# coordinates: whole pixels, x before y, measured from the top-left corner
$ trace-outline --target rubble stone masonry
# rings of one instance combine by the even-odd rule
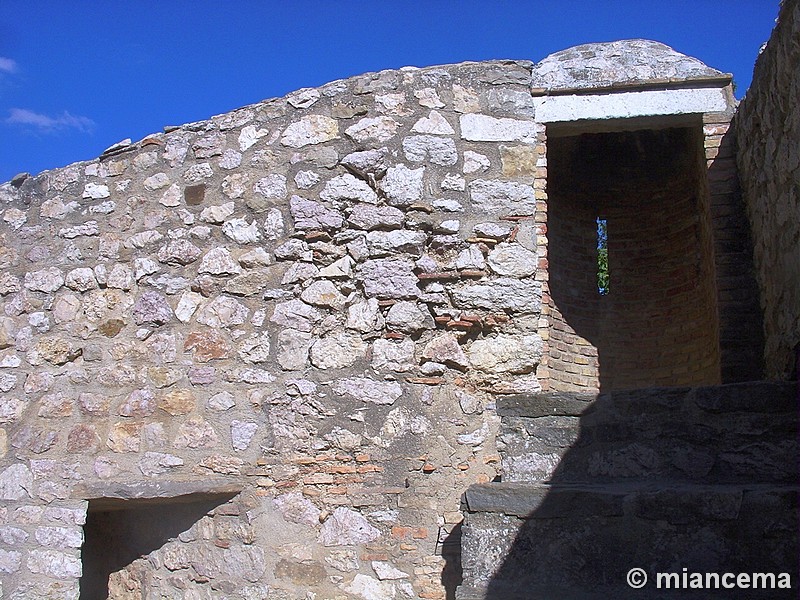
[[[797,142],[800,137],[800,77],[800,1],[784,0],[774,33],[757,60],[753,76],[753,83],[737,112],[736,126],[739,149],[737,161],[752,230],[755,261],[764,315],[765,349],[765,371],[769,378],[789,378],[795,371],[800,349],[800,224],[800,149]]]

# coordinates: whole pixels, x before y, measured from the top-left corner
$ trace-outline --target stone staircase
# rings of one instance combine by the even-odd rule
[[[549,393],[501,398],[497,403],[502,422],[499,442],[504,474],[501,482],[470,486],[465,495],[462,546],[463,581],[456,593],[457,600],[561,600],[605,598],[767,598],[798,597],[798,397],[795,383],[753,382],[700,388],[662,388],[600,394]],[[682,573],[686,573],[790,573],[793,590],[657,589],[655,573]],[[641,590],[626,585],[626,574],[634,566],[644,569],[650,580]]]

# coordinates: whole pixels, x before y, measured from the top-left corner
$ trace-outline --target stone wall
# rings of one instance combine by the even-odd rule
[[[571,97],[533,98],[533,63],[500,61],[381,72],[326,84],[109,148],[99,159],[0,184],[0,556],[1,591],[10,598],[77,597],[81,570],[102,568],[118,598],[451,598],[460,579],[460,498],[469,485],[491,481],[503,471],[495,442],[499,424],[495,408],[498,395],[560,390],[717,382],[733,351],[717,329],[733,321],[729,274],[710,271],[731,257],[716,232],[726,232],[725,207],[734,197],[731,155],[719,154],[729,114],[698,114],[730,106],[727,77],[659,44],[632,41],[633,54],[598,45],[610,57],[652,58],[670,85],[684,76],[688,87],[652,94],[650,81],[624,82],[623,91],[604,89],[601,106],[615,105],[615,92],[638,117],[618,114],[594,140],[627,140],[622,147],[642,150],[609,185],[596,185],[599,168],[587,155],[564,163],[565,137],[584,134],[585,121],[567,135],[555,125],[549,151],[544,117]],[[582,297],[594,218],[558,179],[588,184],[611,220],[612,286],[619,306],[604,335],[594,339],[580,331],[580,312],[600,301]],[[653,98],[685,98],[686,107],[669,101],[668,124],[652,109]],[[151,523],[154,519],[186,525],[179,533]],[[103,588],[105,575],[82,581],[93,589]],[[578,288],[574,303],[564,302],[563,288]],[[636,103],[634,84],[645,87],[646,101]],[[581,221],[580,244],[567,230]],[[653,178],[644,195],[630,191]],[[662,66],[665,51],[678,65]],[[551,155],[559,173],[547,173]]]
[[[499,467],[493,441],[497,426],[492,394],[540,390],[536,372],[543,347],[540,318],[543,247],[543,127],[532,120],[529,62],[491,62],[371,74],[296,93],[108,149],[99,159],[2,184],[0,235],[0,500],[0,584],[7,598],[77,597],[84,521],[103,508],[100,498],[160,498],[164,506],[192,495],[240,491],[164,547],[110,575],[118,597],[301,598],[313,593],[330,598],[441,598],[457,584],[458,532],[460,495],[472,483],[493,480]],[[127,537],[119,523],[107,526],[109,554]]]
[[[754,255],[764,314],[765,352],[764,357],[766,373],[770,378],[790,378],[795,371],[796,352],[800,341],[800,185],[800,108],[796,99],[800,96],[800,3],[795,0],[783,0],[778,23],[769,42],[759,57],[754,70],[753,82],[737,112],[736,125],[739,146],[738,165],[753,235]]]

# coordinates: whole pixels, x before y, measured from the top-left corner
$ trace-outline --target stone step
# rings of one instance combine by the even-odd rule
[[[658,597],[651,594],[618,595],[613,589],[626,590],[625,577],[630,568],[641,567],[654,576],[658,572],[718,572],[725,573],[790,572],[796,586],[798,572],[796,561],[798,550],[796,513],[800,486],[783,484],[719,485],[639,481],[622,484],[590,485],[527,485],[515,483],[496,483],[471,486],[465,496],[465,518],[462,530],[463,591],[456,597],[466,600],[474,598],[532,598],[591,598]],[[564,591],[548,596],[546,591],[555,589]],[[532,594],[534,589],[542,589],[541,595]]]
[[[498,413],[502,419],[498,446],[502,460],[504,481],[559,482],[621,481],[637,479],[720,482],[792,482],[798,479],[798,418],[795,383],[750,382],[703,388],[656,388],[604,394],[552,393],[505,397],[498,400]]]
[[[745,590],[740,590],[654,589],[653,585],[640,589],[633,589],[628,586],[593,586],[589,589],[577,589],[564,586],[550,586],[528,585],[521,591],[511,582],[494,582],[489,587],[473,587],[462,585],[456,589],[455,600],[636,600],[699,600],[729,600],[733,598],[747,598],[751,600],[772,600],[784,598],[794,600],[796,590],[777,590],[773,589],[759,590],[748,589],[746,595],[736,595]]]

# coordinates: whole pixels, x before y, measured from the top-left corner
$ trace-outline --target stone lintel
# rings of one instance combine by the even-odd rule
[[[206,479],[199,481],[164,481],[122,482],[94,482],[76,486],[73,490],[73,497],[91,500],[93,508],[113,507],[122,508],[122,501],[134,500],[140,503],[147,501],[155,503],[162,503],[166,501],[177,502],[191,502],[223,496],[233,496],[241,492],[244,486],[243,482],[229,479]]]
[[[574,122],[585,121],[697,114],[726,111],[729,107],[728,87],[702,87],[696,88],[668,89],[603,93],[538,96],[534,98],[536,120],[542,123]]]

